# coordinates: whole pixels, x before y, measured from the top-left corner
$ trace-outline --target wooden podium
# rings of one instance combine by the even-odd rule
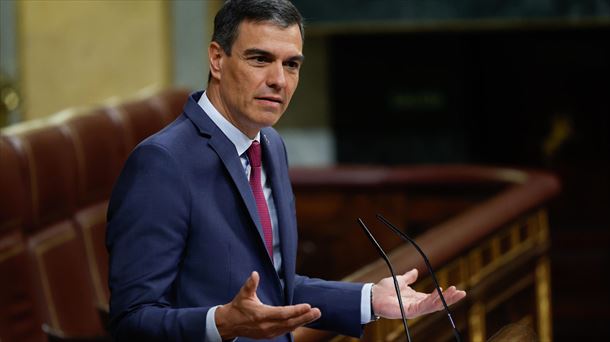
[[[467,298],[452,307],[453,317],[464,341],[481,342],[491,339],[501,341],[511,334],[522,334],[522,323],[527,321],[541,341],[551,341],[549,234],[548,220],[543,205],[559,191],[559,183],[555,177],[543,172],[461,165],[445,166],[370,168],[301,169],[291,171],[296,199],[300,234],[298,272],[306,275],[361,282],[373,282],[389,275],[387,268],[355,223],[356,217],[362,217],[385,249],[391,251],[389,255],[397,273],[418,267],[420,278],[414,286],[419,291],[430,292],[434,288],[422,259],[413,247],[405,244],[374,219],[376,213],[381,213],[414,237],[430,259],[442,287],[452,284],[467,290]],[[445,313],[441,312],[408,321],[413,338],[420,341],[454,341],[453,334]],[[362,341],[405,341],[400,320],[382,320],[367,325]],[[307,329],[298,329],[295,333],[295,341],[351,341],[355,339]]]
[[[533,329],[531,320],[526,319],[522,319],[521,321],[514,323],[509,324],[505,326],[501,329],[488,340],[490,342],[512,342],[516,341],[523,342],[538,342],[537,336]]]

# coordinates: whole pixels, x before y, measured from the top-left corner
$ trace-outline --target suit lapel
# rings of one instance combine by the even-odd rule
[[[245,173],[239,157],[234,146],[224,134],[219,133],[211,137],[209,144],[216,152],[222,161],[225,167],[228,171],[239,192],[241,197],[245,204],[258,233],[259,239],[259,249],[264,256],[261,256],[261,262],[267,265],[270,269],[276,289],[273,293],[277,294],[276,301],[281,303],[283,299],[281,295],[282,291],[280,279],[274,268],[268,255],[265,245],[262,226],[259,218],[255,199]]]
[[[262,241],[264,241],[264,237],[262,235],[262,228],[258,214],[254,197],[239,157],[236,152],[234,147],[229,140],[228,144],[222,140],[228,140],[224,136],[217,138],[214,136],[210,139],[209,144],[219,156],[229,173],[239,192],[241,197],[245,204],[253,222],[256,226]]]
[[[186,115],[195,125],[201,134],[209,137],[208,144],[216,153],[229,173],[232,180],[236,186],[252,220],[256,227],[264,248],[264,238],[262,234],[262,228],[256,207],[256,203],[244,170],[239,157],[233,144],[212,121],[197,102],[204,92],[199,92],[191,95],[185,106],[184,111]]]

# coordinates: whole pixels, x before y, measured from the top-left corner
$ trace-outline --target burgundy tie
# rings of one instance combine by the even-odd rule
[[[253,141],[247,152],[251,168],[249,182],[255,198],[257,209],[261,222],[266,247],[273,263],[273,244],[272,225],[267,204],[261,182],[261,147],[259,142]]]

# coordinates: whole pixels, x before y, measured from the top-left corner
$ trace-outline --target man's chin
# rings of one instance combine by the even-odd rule
[[[282,115],[281,113],[279,114],[275,112],[272,113],[266,112],[259,117],[260,118],[259,123],[262,127],[269,127],[273,126],[278,122]]]

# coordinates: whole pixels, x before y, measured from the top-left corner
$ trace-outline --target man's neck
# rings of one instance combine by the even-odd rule
[[[255,139],[255,137],[259,134],[259,130],[255,129],[250,130],[240,125],[238,121],[231,115],[226,106],[220,93],[218,84],[213,81],[213,78],[205,91],[211,103],[214,107],[224,118],[248,137],[251,139]]]
[[[256,134],[253,139],[246,135],[222,115],[211,101],[206,90],[198,101],[198,105],[202,108],[207,115],[222,132],[234,145],[238,154],[239,155],[243,154],[251,144],[252,140],[256,140],[260,141],[260,134]]]

